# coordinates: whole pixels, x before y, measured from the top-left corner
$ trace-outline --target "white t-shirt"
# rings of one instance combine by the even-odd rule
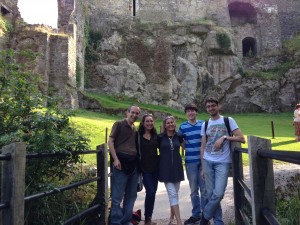
[[[224,140],[222,147],[219,149],[215,149],[214,145],[217,140],[224,135],[229,136],[224,120],[223,116],[220,116],[220,118],[216,120],[213,120],[209,119],[206,134],[205,133],[205,127],[204,123],[202,126],[201,133],[202,137],[207,135],[207,139],[206,144],[204,150],[204,159],[207,160],[217,162],[225,162],[230,163],[231,161],[231,157],[230,144],[228,140]],[[231,131],[233,131],[239,128],[237,124],[233,118],[229,117],[228,116]]]
[[[294,112],[294,122],[300,122],[300,110],[298,109],[297,108]]]

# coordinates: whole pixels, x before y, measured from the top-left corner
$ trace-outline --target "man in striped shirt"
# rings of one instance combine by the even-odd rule
[[[201,176],[201,161],[200,157],[201,137],[201,128],[204,121],[202,120],[197,120],[197,116],[198,110],[196,104],[187,104],[184,109],[188,120],[180,125],[178,133],[184,137],[185,143],[185,162],[186,172],[189,183],[191,194],[190,194],[192,206],[192,216],[183,223],[186,225],[190,225],[199,224],[202,210],[205,206],[207,202],[207,196],[204,181]]]

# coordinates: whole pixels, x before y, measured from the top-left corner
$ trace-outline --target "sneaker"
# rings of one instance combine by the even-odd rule
[[[200,220],[200,218],[198,218],[191,216],[189,219],[184,222],[184,225],[190,225],[199,224]]]
[[[210,224],[209,220],[205,219],[206,218],[202,215],[200,223],[200,225],[210,225]]]

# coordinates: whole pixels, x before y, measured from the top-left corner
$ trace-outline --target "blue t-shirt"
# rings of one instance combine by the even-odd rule
[[[196,124],[191,124],[187,121],[181,124],[178,131],[178,134],[183,136],[183,137],[185,141],[185,162],[188,163],[200,162],[200,157],[201,137],[201,128],[204,121],[200,120],[197,120]]]

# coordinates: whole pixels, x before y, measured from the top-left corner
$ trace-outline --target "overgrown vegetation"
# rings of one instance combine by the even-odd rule
[[[238,61],[236,65],[237,67],[237,71],[240,75],[244,76],[245,74],[244,68],[241,62],[242,61]]]
[[[277,65],[273,68],[268,70],[262,71],[250,71],[252,70],[245,71],[244,76],[247,77],[256,77],[260,78],[264,80],[277,80],[281,78],[284,74],[288,72],[288,70],[300,64],[300,56],[299,58],[300,51],[300,35],[297,36],[287,41],[283,44],[283,51],[285,59],[284,62]]]
[[[292,39],[289,40],[284,43],[283,46],[285,51],[290,54],[299,54],[300,52],[300,34],[298,35]]]
[[[88,139],[83,136],[79,130],[74,128],[70,121],[71,113],[62,111],[58,108],[55,100],[44,95],[38,90],[39,76],[30,72],[31,64],[35,62],[35,54],[29,51],[21,52],[15,52],[11,50],[0,51],[0,148],[10,143],[21,141],[27,144],[26,153],[37,153],[42,152],[57,153],[67,153],[66,157],[56,159],[31,160],[26,166],[26,196],[40,192],[52,190],[61,185],[64,179],[69,176],[73,177],[70,182],[77,178],[79,173],[76,164],[82,162],[80,156],[72,156],[71,152],[88,149]],[[73,201],[74,195],[78,195],[78,189],[74,191],[63,193],[56,197],[48,197],[42,200],[34,201],[26,203],[25,212],[27,220],[25,224],[59,224],[65,219],[79,210],[87,204],[83,200]],[[48,214],[55,211],[60,212],[64,212],[66,215],[56,214],[51,220]],[[21,60],[27,62],[24,64],[17,63]],[[47,109],[43,108],[48,104]]]
[[[277,65],[273,68],[269,70],[265,71],[253,71],[249,70],[244,72],[244,77],[256,77],[260,78],[264,80],[277,80],[281,78],[289,69],[296,65],[296,61],[287,61],[289,62],[282,63]]]
[[[292,197],[289,199],[276,199],[276,206],[277,216],[280,223],[286,225],[299,225],[300,223],[300,189],[299,187],[298,194],[293,197]]]
[[[224,33],[217,33],[216,35],[217,41],[220,47],[225,50],[228,50],[231,44],[231,41],[229,35],[227,33],[223,32]]]
[[[12,32],[13,28],[12,24],[2,16],[0,14],[0,29],[2,29],[5,33],[8,32]]]
[[[97,32],[91,31],[89,25],[87,21],[86,21],[84,25],[84,29],[85,47],[85,60],[87,63],[87,64],[98,61],[100,58],[98,53],[97,52],[102,36],[100,32]]]

